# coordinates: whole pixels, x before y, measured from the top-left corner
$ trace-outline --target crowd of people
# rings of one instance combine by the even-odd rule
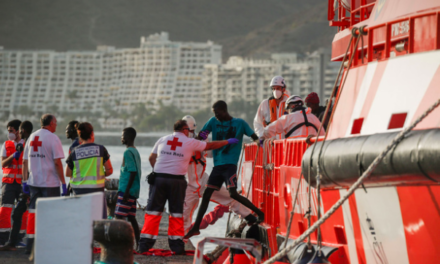
[[[128,220],[133,227],[138,251],[142,254],[153,247],[158,235],[161,218],[167,201],[169,216],[168,239],[171,250],[178,254],[184,253],[184,244],[190,237],[200,234],[200,225],[211,201],[231,209],[250,224],[257,224],[264,221],[264,213],[237,190],[237,168],[245,134],[259,145],[265,139],[280,139],[292,137],[317,136],[325,108],[319,105],[319,98],[316,93],[310,93],[305,102],[297,95],[289,96],[283,77],[277,76],[269,83],[274,95],[260,103],[254,122],[254,131],[243,119],[232,117],[228,112],[227,104],[223,101],[218,101],[212,105],[213,115],[197,134],[196,120],[192,116],[188,115],[174,123],[174,133],[160,138],[154,146],[148,159],[153,171],[148,177],[149,195],[144,217],[144,225],[140,230],[136,217],[136,204],[140,194],[141,158],[135,146],[136,130],[130,126],[122,131],[121,141],[126,147],[121,165],[115,218]],[[61,196],[80,195],[99,192],[104,192],[105,178],[113,174],[113,170],[110,155],[105,147],[96,143],[92,124],[86,122],[70,121],[66,128],[66,137],[72,140],[63,169],[62,161],[65,157],[60,139],[55,133],[57,128],[57,120],[54,115],[46,114],[39,119],[41,128],[32,133],[33,125],[28,121],[13,120],[7,123],[8,137],[2,148],[2,165],[3,171],[0,216],[0,244],[4,244],[0,251],[15,250],[17,246],[22,246],[20,234],[26,233],[26,253],[31,251],[35,234],[35,217],[37,199]],[[214,166],[209,176],[206,170],[206,159],[208,155],[213,158]],[[191,218],[199,204],[199,198],[202,198],[194,224]],[[104,199],[103,219],[108,218]],[[70,178],[68,187],[65,176]],[[210,133],[212,141],[207,141]],[[325,134],[322,128],[320,135]]]

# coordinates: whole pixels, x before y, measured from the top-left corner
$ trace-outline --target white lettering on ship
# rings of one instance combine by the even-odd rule
[[[100,155],[100,153],[99,146],[90,146],[88,147],[84,147],[75,149],[76,158],[78,159],[82,159],[92,157],[96,157]]]

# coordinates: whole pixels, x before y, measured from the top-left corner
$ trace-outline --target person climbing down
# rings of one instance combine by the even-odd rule
[[[193,154],[188,167],[188,172],[186,176],[188,184],[186,191],[183,216],[184,220],[184,229],[187,233],[191,227],[193,214],[199,204],[200,196],[201,198],[206,187],[206,182],[208,181],[209,175],[205,172],[206,168],[206,158],[208,155],[208,151],[195,151]],[[256,221],[256,217],[252,214],[251,210],[230,197],[226,188],[222,186],[219,192],[214,192],[211,198],[211,201],[220,204],[214,214],[220,211],[229,211],[229,206],[237,214],[243,217],[250,223],[254,223]],[[196,138],[196,120],[191,115],[187,115],[181,119],[185,120],[190,128],[188,137],[192,138]]]
[[[204,126],[199,134],[200,138],[205,139],[210,132],[212,132],[212,140],[222,140],[230,138],[235,138],[239,140],[238,144],[224,147],[213,151],[214,167],[209,177],[199,210],[194,225],[189,232],[185,235],[184,239],[188,239],[193,236],[200,234],[199,228],[213,193],[220,190],[221,186],[225,183],[231,198],[247,207],[256,213],[258,217],[256,223],[264,222],[264,213],[254,205],[246,198],[237,193],[237,179],[236,174],[238,161],[242,148],[243,134],[251,137],[254,141],[258,141],[258,137],[245,121],[239,118],[234,118],[228,114],[227,105],[224,101],[217,101],[212,107],[215,117],[212,117]]]

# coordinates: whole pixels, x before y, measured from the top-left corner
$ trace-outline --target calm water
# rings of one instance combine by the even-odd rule
[[[152,169],[148,161],[148,158],[151,152],[152,147],[137,147],[141,157],[142,166],[141,189],[140,196],[138,200],[143,207],[147,204],[149,185],[146,180],[146,176],[152,171]],[[201,235],[191,238],[192,243],[195,245],[201,239],[206,236],[224,237],[225,233],[227,218],[227,214],[225,214],[222,219],[220,219],[213,225],[204,230],[201,230]],[[123,146],[106,146],[107,149],[110,155],[110,159],[114,170],[113,175],[109,176],[109,178],[119,178],[120,173],[120,169],[122,162],[123,153],[126,147]],[[213,163],[212,158],[208,158],[206,171],[208,174],[212,171]],[[205,247],[206,250],[211,250],[215,248],[215,245],[207,244]],[[66,156],[67,157],[68,150],[69,146],[63,144],[63,148]],[[215,203],[211,203],[207,211],[211,211],[216,205]],[[2,177],[2,173],[0,169],[0,174]]]

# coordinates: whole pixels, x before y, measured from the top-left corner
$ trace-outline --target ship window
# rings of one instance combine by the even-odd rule
[[[397,113],[392,115],[389,124],[388,129],[402,128],[404,125],[406,120],[407,114],[408,113]]]
[[[364,119],[365,118],[358,118],[353,121],[353,124],[351,132],[352,136],[354,134],[360,134],[362,127]]]

